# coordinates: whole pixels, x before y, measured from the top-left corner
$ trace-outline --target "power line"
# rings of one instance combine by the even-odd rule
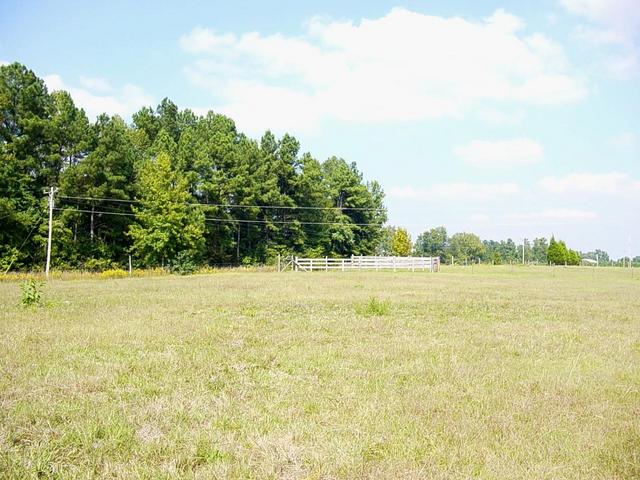
[[[231,208],[246,209],[250,208],[302,210],[343,210],[366,211],[383,211],[383,208],[365,207],[338,207],[302,206],[263,205],[247,205],[227,204],[205,203],[188,203],[185,205],[197,207],[210,207]],[[72,196],[58,195],[58,198],[83,200],[113,202],[119,203],[138,204],[143,202],[138,200],[134,200],[107,198]]]
[[[345,226],[369,226],[382,227],[382,224],[378,223],[353,223],[331,222],[318,222],[291,220],[287,221],[281,220],[276,220],[272,221],[268,220],[227,219],[223,218],[205,217],[205,221],[227,223],[268,224],[304,225],[315,225],[336,226],[340,225]],[[120,216],[136,216],[136,213],[120,212],[115,212],[80,209],[68,209],[56,207],[54,210],[61,211],[100,214]]]
[[[118,212],[103,211],[93,210],[80,209],[70,208],[63,208],[57,207],[53,210],[60,211],[84,213],[104,214],[108,215],[125,216],[136,216],[136,213]]]
[[[283,221],[232,219],[205,217],[206,221],[225,223],[281,224],[316,225],[329,225],[368,226],[383,227],[383,223],[354,223],[332,222],[318,222],[291,220]],[[537,226],[560,226],[569,225],[572,223],[566,222],[532,223],[502,222],[490,223],[494,227],[517,227],[519,228]],[[407,228],[410,227],[419,227],[428,228],[429,225],[442,225],[463,227],[470,226],[469,222],[424,222],[420,223],[402,223],[397,225]],[[135,216],[135,213],[119,212],[113,212],[101,210],[93,210],[93,213],[98,214],[129,216]],[[59,208],[57,207],[53,210],[86,213],[91,213],[92,210],[69,208]],[[604,223],[600,225],[613,226],[625,226],[625,224],[611,223]]]

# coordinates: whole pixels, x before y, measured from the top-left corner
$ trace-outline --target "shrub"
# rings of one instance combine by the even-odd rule
[[[103,271],[111,269],[117,269],[117,264],[109,259],[101,258],[95,259],[97,258],[88,258],[84,263],[84,269],[91,271]]]
[[[555,265],[579,265],[581,260],[580,255],[576,251],[568,249],[564,241],[556,241],[554,237],[552,236],[548,247],[547,256],[549,263]]]
[[[169,269],[171,273],[176,273],[182,275],[186,275],[193,274],[197,270],[198,266],[191,251],[180,251],[176,256],[169,264]]]
[[[366,303],[356,308],[356,313],[363,315],[370,316],[383,316],[389,313],[390,309],[390,305],[388,300],[379,300],[375,297],[371,297]]]
[[[14,247],[5,247],[0,249],[0,272],[8,272],[12,267],[19,267],[20,265],[15,263],[20,257],[20,253],[18,249]]]
[[[100,273],[100,278],[108,279],[117,278],[123,278],[128,276],[129,275],[127,271],[120,269],[115,268],[117,269],[112,269],[106,270]]]
[[[572,250],[568,250],[567,253],[567,264],[570,265],[580,265],[581,261],[581,259],[580,254],[576,251]]]
[[[20,287],[22,292],[22,296],[21,301],[22,305],[26,308],[40,305],[42,298],[42,289],[46,283],[32,279],[30,279],[21,283]]]

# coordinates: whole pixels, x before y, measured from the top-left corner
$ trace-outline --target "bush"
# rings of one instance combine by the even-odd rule
[[[120,269],[115,268],[117,269],[112,269],[106,270],[100,273],[100,278],[108,279],[117,278],[123,278],[128,276],[129,275],[127,271]]]
[[[371,297],[367,303],[356,308],[356,313],[367,316],[383,316],[389,313],[390,309],[390,305],[388,300],[379,300],[375,297]]]
[[[186,275],[193,274],[197,270],[198,266],[196,262],[192,253],[188,251],[180,251],[173,260],[169,262],[169,269],[171,273],[176,273],[182,275]]]
[[[33,280],[35,279],[31,279],[23,282],[20,286],[22,293],[21,303],[25,308],[37,306],[41,304],[42,296],[42,289],[45,284],[44,282]]]
[[[564,241],[556,241],[553,235],[548,246],[547,256],[549,263],[553,265],[579,265],[581,261],[581,257],[576,251],[568,249]]]
[[[581,261],[581,258],[578,252],[573,250],[568,250],[567,253],[567,264],[570,265],[580,265]]]
[[[20,267],[19,261],[17,264],[16,262],[20,257],[20,253],[18,249],[14,247],[10,247],[6,246],[8,247],[0,248],[0,271],[3,272],[9,271],[11,267]]]
[[[91,271],[103,271],[113,269],[118,269],[117,264],[109,259],[103,258],[91,258],[84,261],[84,269]]]

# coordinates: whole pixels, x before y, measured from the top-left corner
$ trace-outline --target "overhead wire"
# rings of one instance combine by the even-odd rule
[[[320,206],[297,206],[275,205],[248,205],[232,204],[210,203],[186,203],[186,205],[197,207],[211,207],[245,209],[251,208],[272,209],[305,210],[326,210],[371,211],[383,211],[384,207],[348,207],[334,206],[330,207]],[[113,202],[117,203],[138,204],[142,202],[139,200],[118,199],[110,198],[91,197],[75,196],[70,196],[58,195],[57,198],[93,201]]]
[[[210,217],[204,216],[205,221],[224,223],[272,224],[295,225],[315,225],[336,226],[340,225],[345,226],[371,226],[380,227],[383,225],[379,223],[355,223],[333,222],[318,222],[294,220],[266,220],[234,219],[230,219]],[[94,210],[71,208],[65,208],[55,207],[54,210],[84,213],[100,214],[122,216],[136,216],[136,213],[107,211],[101,210]]]

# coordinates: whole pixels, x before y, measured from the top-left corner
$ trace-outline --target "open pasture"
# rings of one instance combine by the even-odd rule
[[[230,272],[208,275],[102,280],[54,280],[45,287],[45,306],[31,310],[21,307],[19,283],[0,282],[0,478],[419,478],[624,479],[640,477],[640,276],[621,269],[518,267],[444,268],[440,272],[334,272],[300,273]]]

